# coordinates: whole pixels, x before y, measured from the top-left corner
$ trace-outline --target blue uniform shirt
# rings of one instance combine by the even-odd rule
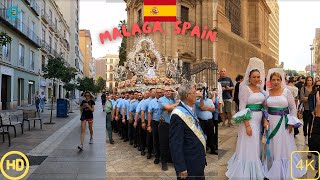
[[[130,106],[129,111],[132,112],[133,116],[135,115],[137,106],[138,106],[139,102],[140,101],[136,100],[134,102],[130,104]]]
[[[149,104],[148,110],[148,114],[150,111],[152,114],[152,120],[154,120],[158,122],[159,122],[161,115],[161,111],[158,100],[159,99],[155,98],[151,100]]]
[[[150,101],[152,100],[150,96],[149,98],[145,100],[143,104],[141,106],[141,111],[144,111],[145,115],[145,120],[148,120],[148,109]]]
[[[159,106],[161,110],[161,115],[164,119],[166,123],[170,124],[170,120],[171,112],[173,111],[167,111],[167,114],[166,111],[164,108],[165,105],[171,105],[175,103],[175,100],[171,100],[170,98],[170,101],[167,97],[163,96],[164,97],[159,98]]]
[[[129,111],[131,99],[127,99],[129,100],[125,100],[124,103],[124,108],[126,108],[126,112],[127,120],[129,120]]]
[[[121,98],[117,99],[113,104],[113,109],[115,110],[117,106],[117,105],[121,99]]]
[[[141,107],[143,103],[145,100],[144,98],[143,100],[141,100],[138,104],[136,109],[136,113],[140,114],[139,115],[138,118],[141,118],[140,111],[141,113]]]
[[[198,117],[199,118],[202,120],[209,120],[213,118],[212,112],[208,111],[201,111],[200,106],[199,108],[200,102],[200,100],[197,100],[196,103],[196,107],[195,105],[196,109],[195,107],[196,114]],[[214,107],[213,101],[210,99],[208,98],[204,100],[204,106]]]

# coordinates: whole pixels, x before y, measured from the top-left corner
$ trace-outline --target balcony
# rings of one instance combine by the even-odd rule
[[[0,2],[0,22],[4,24],[10,28],[18,34],[22,36],[26,39],[32,44],[38,48],[40,48],[40,40],[38,36],[27,26],[18,18],[10,18],[7,13],[7,9],[8,9],[5,5]]]
[[[50,18],[48,19],[49,29],[54,32],[56,28],[56,26]]]
[[[49,53],[50,49],[50,45],[43,40],[41,40],[41,50],[46,53]]]
[[[31,2],[30,1],[32,0],[24,0],[29,6]]]
[[[42,9],[41,12],[41,17],[44,23],[48,24],[50,22],[48,21],[49,19],[48,13],[47,15],[44,9]]]
[[[57,29],[59,28],[56,28],[55,35],[58,39],[60,35],[60,30]]]
[[[38,17],[40,13],[39,12],[40,9],[38,5],[36,0],[31,0],[31,2],[30,6],[33,12],[34,12]]]

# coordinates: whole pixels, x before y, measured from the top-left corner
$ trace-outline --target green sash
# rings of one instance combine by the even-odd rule
[[[289,110],[288,107],[284,108],[273,107],[269,107],[268,110],[269,114],[272,115],[277,115],[281,116],[280,120],[279,121],[275,128],[271,133],[269,136],[269,139],[272,139],[276,134],[280,128],[282,123],[283,119],[285,119],[285,129],[287,129],[288,125],[288,119],[287,114],[289,114]]]
[[[261,104],[248,104],[247,103],[246,108],[248,108],[252,111],[263,111],[264,109],[263,105]]]

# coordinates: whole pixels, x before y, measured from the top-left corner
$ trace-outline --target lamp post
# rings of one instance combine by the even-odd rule
[[[312,78],[313,76],[313,67],[312,56],[312,52],[314,48],[313,45],[309,45],[312,47],[310,47],[311,55],[311,59],[310,70],[310,74]]]

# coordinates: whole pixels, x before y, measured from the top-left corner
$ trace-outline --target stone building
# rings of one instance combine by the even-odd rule
[[[106,78],[106,89],[110,91],[110,93],[115,86],[116,88],[116,81],[114,80],[113,71],[114,67],[118,65],[119,61],[119,55],[117,54],[107,54],[103,57],[97,58],[96,61],[96,76],[102,76],[105,80]],[[101,67],[98,67],[99,66]]]
[[[79,35],[79,46],[83,56],[83,71],[84,77],[95,78],[95,60],[92,56],[92,43],[91,34],[89,30],[81,29]]]
[[[320,76],[319,69],[320,71],[320,28],[316,28],[315,31],[315,38],[314,36],[312,47],[310,48],[312,52],[312,61],[314,66],[314,70],[316,70],[316,72],[314,72],[315,77],[316,76]]]
[[[162,22],[161,24],[162,28],[166,31],[165,35],[159,32],[148,34],[149,37],[155,42],[156,50],[163,56],[165,63],[174,58],[177,58],[183,61],[183,69],[186,74],[192,72],[192,69],[201,69],[206,68],[206,64],[210,63],[214,63],[213,50],[213,43],[209,40],[203,40],[194,36],[190,36],[191,29],[196,25],[200,27],[200,33],[206,25],[208,30],[213,30],[214,20],[215,16],[214,11],[217,1],[215,0],[178,0],[176,5],[177,11],[177,20],[184,22],[190,22],[192,27],[187,31],[185,35],[174,35],[174,23],[170,22]],[[143,24],[143,0],[126,0],[127,22],[128,24],[127,29],[131,30],[134,23],[138,23],[141,28]],[[207,70],[200,71],[200,73],[196,73],[198,81],[204,77],[205,77],[211,87],[214,84],[215,74],[213,70]],[[136,36],[129,36],[127,43],[127,52],[129,52],[134,46]]]
[[[275,67],[278,63],[279,45],[279,20],[278,1],[272,1],[268,2],[265,0],[219,0],[218,5],[217,22],[218,20],[218,30],[216,50],[216,57],[219,69],[225,67],[227,70],[228,75],[234,79],[238,73],[244,74],[249,60],[252,57],[257,57],[261,59],[265,62],[265,67],[266,71],[271,68]]]
[[[11,37],[12,41],[4,46],[0,46],[0,81],[1,99],[0,108],[1,110],[14,109],[18,106],[24,106],[32,104],[34,101],[34,95],[37,90],[39,90],[39,82],[41,65],[40,63],[40,32],[41,22],[39,21],[40,15],[41,17],[39,6],[36,1],[19,1],[7,0],[5,1],[0,1],[0,32],[4,32]],[[9,14],[15,6],[17,12],[16,16]]]

